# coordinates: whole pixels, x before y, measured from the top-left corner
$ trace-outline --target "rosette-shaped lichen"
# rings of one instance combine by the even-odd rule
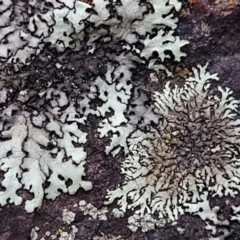
[[[207,65],[203,67],[193,68],[193,76],[186,79],[184,86],[171,86],[168,82],[162,92],[153,93],[154,104],[161,119],[156,126],[148,125],[145,130],[136,130],[128,140],[129,153],[122,165],[122,173],[126,176],[123,185],[114,190],[108,192],[108,203],[112,202],[117,198],[122,212],[131,209],[141,216],[148,214],[157,214],[158,219],[176,220],[185,212],[195,213],[201,216],[204,220],[208,218],[218,225],[217,213],[210,209],[209,198],[216,196],[233,196],[238,192],[240,181],[240,160],[239,156],[240,144],[240,122],[238,114],[239,101],[234,98],[230,89],[221,87],[213,88],[211,83],[218,80],[217,74],[211,74],[206,71]]]

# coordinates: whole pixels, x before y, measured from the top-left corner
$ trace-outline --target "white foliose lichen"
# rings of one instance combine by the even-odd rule
[[[147,65],[149,69],[162,70],[171,76],[171,73],[163,64],[166,59],[170,57],[166,51],[171,52],[175,61],[179,61],[185,54],[181,52],[181,48],[189,42],[181,40],[173,35],[178,20],[173,14],[174,11],[179,11],[181,6],[180,1],[173,1],[165,0],[160,2],[152,0],[148,2],[137,0],[129,2],[123,1],[105,1],[93,1],[93,7],[90,16],[85,23],[91,23],[86,32],[88,46],[93,48],[88,52],[91,54],[100,46],[107,43],[116,44],[116,46],[122,46],[121,54],[117,54],[111,59],[111,63],[106,64],[107,71],[104,77],[100,76],[94,80],[90,89],[91,91],[83,96],[85,102],[90,105],[92,101],[100,100],[103,104],[94,110],[90,107],[84,108],[84,114],[93,114],[104,118],[99,125],[98,131],[101,137],[107,137],[112,134],[110,145],[106,147],[106,154],[110,153],[114,156],[120,152],[120,150],[128,151],[126,141],[131,132],[135,130],[141,118],[144,114],[147,116],[147,109],[141,106],[137,107],[142,112],[136,113],[134,117],[129,116],[129,111],[133,97],[132,70],[136,68],[136,64],[143,64]],[[163,33],[165,29],[172,29],[164,34]],[[130,7],[133,11],[127,11]],[[140,43],[143,47],[138,47]],[[142,100],[139,105],[143,105]],[[156,51],[158,54],[153,55]],[[157,40],[158,44],[154,44]],[[153,37],[154,33],[157,36]]]
[[[173,11],[179,11],[182,3],[177,0],[165,0],[161,1],[153,0],[147,1],[135,0],[130,2],[124,1],[114,1],[111,5],[109,0],[105,1],[100,1],[94,0],[93,3],[96,13],[91,15],[88,21],[92,23],[96,27],[89,31],[89,39],[88,44],[94,48],[95,48],[95,42],[100,40],[106,42],[123,43],[123,47],[133,52],[145,60],[144,62],[148,65],[149,69],[166,71],[169,76],[171,73],[163,63],[166,58],[170,58],[170,54],[166,54],[166,50],[172,53],[175,61],[180,61],[181,56],[182,57],[187,55],[181,51],[181,48],[189,42],[174,36],[174,31],[177,26],[178,18],[174,16]],[[142,49],[137,46],[141,43],[145,47]],[[154,56],[153,53],[157,53],[158,54]]]
[[[178,0],[165,0],[160,2],[153,0],[148,2],[136,0],[130,2],[122,1],[93,1],[93,7],[79,1],[67,0],[69,1],[54,1],[50,3],[44,0],[39,3],[35,1],[31,1],[31,3],[21,3],[19,6],[10,0],[3,3],[2,8],[4,12],[3,31],[0,35],[1,45],[5,50],[2,52],[1,59],[8,63],[13,63],[30,64],[35,57],[41,52],[48,43],[60,53],[68,49],[76,50],[82,47],[84,42],[94,49],[105,43],[109,43],[118,45],[125,49],[121,54],[115,54],[114,58],[110,60],[111,64],[106,64],[107,72],[104,79],[99,75],[91,84],[90,92],[86,94],[81,95],[80,109],[77,110],[85,116],[92,114],[104,118],[99,125],[98,131],[101,137],[105,137],[113,133],[110,145],[106,147],[106,153],[111,152],[114,156],[122,149],[127,152],[126,140],[129,135],[136,127],[138,121],[134,119],[130,121],[127,115],[127,109],[131,101],[131,92],[133,88],[132,81],[132,68],[136,68],[132,62],[145,64],[150,68],[156,70],[163,70],[171,74],[162,63],[170,56],[164,52],[169,49],[177,62],[185,54],[181,52],[181,47],[188,43],[185,41],[180,41],[179,37],[172,36],[178,20],[173,14],[174,11],[179,11],[181,4]],[[101,106],[95,109],[91,108],[91,102],[97,100],[103,102]],[[20,19],[24,19],[25,25],[19,24]],[[10,15],[16,17],[14,21],[10,21]],[[13,9],[19,9],[20,12],[12,13]],[[62,64],[56,63],[57,68],[62,68]],[[106,116],[113,111],[113,115],[109,117]],[[172,29],[164,34],[165,29]],[[16,38],[12,36],[13,32],[17,36]],[[127,11],[130,7],[133,11]],[[158,52],[158,56],[152,54]],[[34,46],[30,45],[33,41]],[[10,31],[14,28],[14,32]],[[154,44],[157,40],[158,44]],[[138,46],[141,43],[142,47]],[[51,96],[51,91],[48,96]]]
[[[109,191],[107,204],[111,203],[116,199],[123,213],[128,209],[134,210],[136,214],[143,218],[148,214],[157,214],[158,218],[170,221],[178,220],[181,215],[187,212],[200,216],[203,220],[212,222],[216,225],[229,225],[228,221],[219,220],[217,216],[218,209],[212,209],[209,204],[209,199],[215,197],[230,196],[234,197],[239,192],[240,176],[239,168],[240,164],[239,154],[240,146],[240,122],[238,113],[239,101],[233,97],[233,92],[228,88],[217,87],[217,89],[211,89],[212,82],[216,82],[218,78],[216,74],[211,74],[206,71],[207,65],[193,68],[193,76],[186,79],[183,87],[176,86],[172,87],[168,82],[162,92],[154,92],[153,97],[155,106],[160,118],[159,124],[146,126],[145,130],[135,130],[128,140],[129,153],[122,165],[122,173],[126,177],[123,185],[114,190]]]
[[[146,46],[140,55],[148,60],[152,55],[153,51],[157,51],[162,62],[166,56],[164,52],[166,49],[172,52],[177,61],[184,55],[179,49],[187,43],[187,41],[180,41],[178,37],[172,36],[178,20],[172,13],[173,10],[179,11],[181,6],[180,2],[176,0],[167,0],[161,1],[153,0],[146,2],[139,0],[135,0],[130,2],[124,1],[108,1],[100,0],[93,1],[93,7],[80,1],[69,0],[67,1],[50,1],[44,0],[40,1],[18,2],[7,0],[2,3],[0,10],[0,25],[1,29],[0,38],[0,59],[8,63],[20,64],[30,64],[35,57],[42,51],[46,44],[51,43],[51,46],[61,52],[67,49],[74,49],[80,46],[85,37],[88,39],[87,44],[94,50],[98,41],[118,43],[125,42],[124,47],[129,47],[133,52],[140,53],[140,49],[136,47],[136,43],[140,42]],[[167,70],[163,63],[158,66],[156,59],[150,59],[149,67],[155,69],[163,69]],[[172,29],[166,34],[165,28]],[[86,9],[92,9],[91,14]],[[156,35],[156,30],[160,33]],[[152,38],[153,34],[157,36]],[[157,40],[158,44],[154,45]]]
[[[52,85],[52,78],[44,90],[35,96],[41,103],[32,107],[30,94],[34,90],[26,87],[15,93],[14,100],[9,100],[9,88],[3,87],[0,91],[1,116],[0,125],[0,172],[2,176],[0,196],[0,204],[4,206],[8,203],[21,204],[23,200],[19,190],[24,189],[33,196],[24,203],[26,211],[31,212],[40,207],[44,198],[55,199],[61,192],[73,194],[81,187],[89,191],[93,185],[84,179],[86,154],[83,146],[87,141],[87,133],[81,130],[91,114],[102,119],[96,129],[100,138],[106,137],[110,138],[110,144],[105,147],[105,152],[114,156],[122,151],[126,158],[122,166],[122,173],[126,176],[123,186],[108,192],[108,204],[118,198],[121,211],[113,213],[120,218],[127,209],[135,210],[135,214],[129,218],[129,228],[135,231],[140,227],[145,231],[164,225],[165,221],[174,221],[186,212],[199,215],[203,219],[222,226],[228,225],[229,221],[220,221],[217,216],[218,210],[209,207],[209,197],[234,195],[238,192],[239,178],[238,166],[239,134],[239,122],[237,112],[238,102],[231,96],[232,92],[228,89],[218,88],[216,92],[211,91],[211,80],[218,80],[217,75],[206,73],[206,66],[193,69],[194,76],[187,79],[183,87],[172,87],[167,83],[163,92],[154,92],[154,105],[149,104],[149,98],[142,86],[135,86],[134,78],[139,66],[144,64],[146,71],[153,70],[155,74],[160,70],[171,76],[170,70],[166,66],[165,61],[170,58],[176,62],[186,55],[180,49],[188,43],[174,34],[178,21],[174,13],[180,10],[181,4],[178,0],[119,1],[93,0],[93,7],[78,1],[34,1],[16,2],[9,0],[0,5],[0,62],[16,64],[30,65],[49,43],[54,51],[63,53],[63,58],[85,48],[88,55],[94,55],[103,45],[104,59],[100,65],[101,73],[84,76],[79,67],[79,74],[84,82],[86,91],[80,86],[75,98],[64,80],[61,86]],[[98,210],[92,205],[81,203],[80,210],[96,219],[106,220],[107,209]],[[67,65],[63,61],[54,64],[61,74]],[[67,224],[74,218],[65,213],[64,220]],[[64,232],[63,239],[68,236]]]
[[[152,34],[154,31],[169,28],[174,30],[177,26],[178,19],[170,12],[174,10],[179,11],[181,7],[180,1],[176,0],[173,1],[169,0],[164,0],[160,2],[156,0],[151,0],[146,2],[139,0],[135,0],[130,2],[122,1],[101,1],[93,0],[93,8],[96,12],[89,17],[88,21],[91,22],[97,28],[94,32],[95,34],[90,33],[92,38],[88,42],[93,42],[100,38],[109,37],[113,38],[107,40],[117,42],[124,41],[128,44],[134,44],[136,43],[148,34]],[[100,29],[103,31],[96,31]],[[103,27],[103,26],[105,27],[105,32]]]
[[[84,24],[83,22],[89,15],[85,10],[90,6],[80,1],[69,0],[67,1],[52,1],[44,0],[40,1],[36,0],[28,1],[17,1],[7,0],[2,2],[0,9],[0,26],[1,30],[0,35],[0,60],[8,63],[21,64],[30,64],[35,57],[36,54],[39,54],[44,47],[46,43],[51,43],[58,51],[62,51],[69,47],[73,48],[75,46],[72,35],[74,32],[77,36],[75,40],[82,40],[83,36],[82,32],[84,28]]]
[[[32,195],[32,198],[25,202],[25,208],[27,212],[31,212],[40,207],[42,203],[44,196],[49,199],[55,199],[61,192],[73,194],[81,187],[86,190],[93,188],[91,183],[82,179],[85,175],[84,168],[86,153],[82,145],[87,141],[86,134],[80,130],[78,124],[84,123],[84,118],[81,119],[76,111],[74,112],[65,92],[49,88],[45,94],[41,93],[40,100],[50,102],[48,108],[44,111],[30,111],[19,102],[9,105],[1,112],[0,133],[1,146],[0,153],[0,173],[4,176],[1,183],[0,200],[0,204],[5,205],[11,203],[18,205],[22,204],[23,199],[17,190],[24,189]]]

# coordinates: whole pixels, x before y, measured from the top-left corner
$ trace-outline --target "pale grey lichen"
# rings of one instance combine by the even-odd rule
[[[77,36],[75,40],[82,40],[83,36],[82,32],[85,26],[82,21],[90,15],[85,10],[90,6],[80,1],[75,1],[71,0],[65,1],[51,1],[45,0],[41,1],[35,0],[24,2],[20,1],[16,2],[11,0],[6,0],[1,4],[0,13],[0,26],[1,30],[0,39],[0,60],[4,62],[18,64],[30,64],[37,54],[39,54],[43,49],[46,43],[51,43],[53,47],[57,48],[58,51],[62,51],[69,47],[74,48],[72,33],[75,33]]]
[[[38,239],[38,235],[39,227],[35,226],[35,227],[31,229],[31,235],[30,233],[31,240],[37,240]]]
[[[3,1],[0,11],[1,15],[0,55],[0,59],[5,62],[17,64],[30,64],[36,55],[40,54],[46,44],[50,44],[59,51],[64,51],[68,48],[74,49],[79,47],[84,38],[88,39],[87,44],[92,48],[89,53],[96,48],[96,41],[121,43],[123,40],[126,46],[139,54],[140,50],[136,46],[137,41],[143,43],[146,47],[140,55],[148,59],[154,50],[160,53],[160,59],[163,60],[163,49],[167,49],[173,53],[177,60],[184,55],[180,50],[181,46],[185,45],[188,41],[179,41],[179,38],[173,36],[173,31],[177,26],[178,19],[170,12],[174,9],[179,12],[181,4],[178,0],[165,0],[161,2],[154,0],[147,2],[136,0],[129,2],[123,1],[119,2],[105,1],[93,1],[93,7],[80,1],[69,0],[67,1],[50,1],[45,0],[39,1],[20,2],[16,3],[13,0]],[[167,35],[163,34],[166,28],[172,29]],[[157,68],[152,59],[149,67]],[[150,36],[159,30],[159,34],[153,38]],[[92,8],[91,14],[85,10]],[[159,45],[152,46],[157,40]],[[161,68],[166,69],[161,63]],[[176,40],[178,44],[173,44]],[[128,11],[129,7],[132,11]],[[25,22],[24,26],[21,22]]]
[[[89,203],[88,204],[85,200],[81,200],[79,203],[79,210],[83,212],[84,215],[88,215],[94,219],[97,219],[105,221],[107,220],[107,218],[106,214],[108,213],[108,209],[106,207],[100,208],[102,209],[97,209],[93,204]]]
[[[211,208],[208,199],[217,196],[235,196],[239,191],[239,141],[240,127],[237,110],[240,104],[232,95],[232,91],[227,88],[212,88],[212,82],[218,80],[217,75],[206,72],[206,66],[193,69],[193,76],[187,78],[182,87],[166,85],[162,92],[149,93],[141,84],[133,82],[138,76],[139,66],[144,66],[146,72],[150,72],[150,79],[156,82],[159,71],[164,71],[168,76],[173,75],[164,62],[170,58],[178,63],[186,55],[181,49],[189,42],[180,39],[175,33],[178,20],[174,13],[180,10],[182,4],[177,0],[139,0],[127,1],[93,0],[93,7],[79,1],[69,0],[18,1],[6,0],[0,6],[0,69],[11,66],[17,73],[21,69],[14,66],[26,66],[22,73],[23,79],[10,87],[9,81],[15,81],[15,76],[8,78],[12,71],[7,68],[0,78],[0,169],[1,177],[0,206],[9,203],[20,205],[24,200],[19,190],[25,189],[32,197],[25,202],[26,211],[31,212],[40,207],[44,198],[55,199],[61,192],[73,194],[81,187],[85,190],[89,190],[93,187],[90,181],[84,180],[87,155],[84,146],[87,141],[88,131],[84,130],[91,115],[99,119],[95,130],[99,138],[109,138],[109,145],[105,147],[105,152],[114,156],[122,152],[126,158],[121,168],[125,178],[123,186],[108,192],[108,204],[118,198],[121,211],[115,213],[118,218],[130,208],[135,214],[129,218],[129,227],[135,232],[140,226],[144,232],[163,225],[167,221],[174,221],[186,212],[199,215],[206,222],[210,221],[216,225],[225,226],[230,222],[217,219],[219,207]],[[46,62],[46,73],[53,66],[55,71],[47,81],[39,74],[39,79],[27,79],[28,71],[37,57]],[[95,218],[106,220],[107,209],[103,208],[101,213],[92,205],[80,206],[81,210]],[[88,58],[97,59],[99,66],[81,66],[75,63]],[[238,208],[236,206],[232,220],[239,220]],[[206,225],[213,232],[217,230],[211,225]],[[60,237],[67,239],[69,233],[65,233]],[[38,74],[39,69],[35,68],[33,73]],[[71,72],[64,76],[64,71]],[[96,71],[88,72],[91,68]],[[82,54],[82,58],[77,57]]]
[[[4,176],[1,185],[3,188],[0,192],[0,204],[5,205],[8,201],[17,205],[21,204],[23,200],[17,191],[22,188],[33,195],[32,199],[26,201],[25,208],[27,212],[31,212],[36,208],[41,206],[44,196],[49,199],[54,199],[60,195],[61,191],[73,194],[81,187],[88,191],[93,187],[90,182],[82,180],[85,175],[84,168],[86,153],[82,146],[86,141],[87,134],[81,131],[78,126],[79,122],[84,122],[84,119],[78,118],[77,112],[68,111],[71,106],[67,107],[68,99],[63,91],[56,91],[54,96],[47,111],[43,111],[39,112],[36,110],[31,113],[19,103],[11,104],[4,109],[0,115],[1,119],[0,129],[1,133],[0,165],[0,169]],[[43,94],[42,99],[48,101],[48,94]],[[52,91],[51,87],[48,91]],[[63,106],[66,111],[63,111]]]
[[[63,223],[68,224],[66,225],[70,225],[75,219],[75,215],[77,215],[73,212],[68,210],[69,209],[64,208],[63,210],[62,219]]]
[[[233,92],[227,88],[218,87],[215,91],[211,87],[211,83],[218,80],[217,76],[206,71],[207,65],[203,67],[193,68],[193,76],[186,79],[183,87],[176,86],[172,87],[168,82],[162,92],[154,92],[153,97],[156,110],[161,118],[157,126],[147,125],[145,131],[139,130],[134,131],[128,140],[129,152],[122,166],[122,173],[126,177],[123,185],[114,190],[108,191],[108,204],[117,199],[121,210],[125,212],[127,209],[131,209],[141,216],[157,213],[159,219],[165,218],[169,221],[175,221],[186,212],[199,215],[204,220],[209,219],[217,225],[229,225],[228,221],[223,222],[217,219],[217,211],[212,210],[209,205],[209,199],[215,196],[234,196],[239,192],[240,176],[240,160],[238,155],[240,147],[240,122],[238,114],[239,101],[232,96]]]
[[[133,48],[134,52],[139,53],[140,51],[140,57],[145,59],[147,64],[148,68],[157,71],[165,71],[170,77],[172,74],[170,70],[163,64],[166,59],[171,57],[167,51],[171,52],[174,57],[174,61],[180,61],[181,57],[187,56],[181,50],[182,47],[189,43],[187,40],[182,40],[178,37],[174,36],[174,32],[177,26],[178,18],[174,16],[173,11],[179,11],[181,7],[181,3],[177,0],[172,1],[166,0],[160,2],[156,0],[150,0],[148,6],[147,10],[148,15],[144,13],[143,21],[140,22],[133,19],[130,29],[134,29],[133,33],[134,33],[138,36],[137,40],[145,46],[141,51],[137,48]],[[139,8],[137,12],[141,12]],[[157,34],[154,32],[157,31]]]
[[[130,2],[124,1],[101,1],[93,0],[93,9],[97,12],[91,15],[88,21],[95,25],[95,29],[90,30],[91,34],[90,35],[89,44],[103,38],[107,41],[112,41],[116,42],[123,41],[128,45],[136,44],[139,41],[144,42],[144,38],[149,34],[153,34],[157,30],[169,28],[174,30],[177,26],[178,19],[170,12],[174,10],[179,11],[181,7],[181,3],[177,0],[172,1],[170,0],[164,0],[160,2],[156,0],[144,1],[138,0],[134,0]]]

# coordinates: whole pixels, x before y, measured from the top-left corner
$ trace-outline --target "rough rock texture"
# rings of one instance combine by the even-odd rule
[[[79,165],[79,171],[85,171],[81,174],[84,190],[93,189],[89,192],[76,188],[71,191],[63,186],[61,190],[56,189],[51,199],[63,192],[55,201],[43,199],[43,193],[34,193],[32,185],[23,184],[25,189],[18,188],[16,194],[29,203],[33,198],[32,194],[40,194],[39,201],[29,205],[30,211],[42,204],[39,209],[32,213],[25,213],[24,205],[18,206],[8,205],[0,208],[0,240],[49,239],[54,235],[59,239],[93,239],[97,236],[107,239],[136,239],[140,240],[151,239],[197,239],[206,240],[211,238],[211,226],[206,230],[204,221],[197,216],[186,214],[182,215],[176,222],[167,223],[163,226],[146,232],[137,231],[133,233],[127,228],[128,220],[134,213],[129,210],[123,218],[114,218],[111,210],[118,207],[116,202],[109,206],[106,221],[98,217],[94,218],[84,214],[79,208],[78,202],[83,199],[88,203],[92,203],[97,209],[102,209],[104,205],[107,189],[113,189],[124,181],[124,176],[120,174],[121,170],[121,164],[124,160],[124,153],[119,149],[127,151],[124,137],[121,143],[119,133],[124,136],[127,127],[138,124],[139,128],[151,122],[148,118],[141,118],[150,106],[148,91],[162,91],[165,81],[182,86],[192,67],[209,62],[209,72],[218,73],[221,87],[230,87],[234,92],[234,98],[240,99],[240,82],[239,78],[240,68],[239,45],[240,33],[239,28],[240,8],[234,1],[227,4],[221,1],[197,0],[196,4],[191,6],[185,1],[179,16],[179,23],[177,32],[181,39],[188,40],[189,44],[182,48],[183,52],[187,53],[187,57],[178,62],[172,62],[171,58],[166,60],[164,67],[160,66],[165,71],[155,75],[161,82],[151,81],[149,77],[151,71],[142,63],[133,64],[126,61],[126,65],[131,64],[132,75],[123,67],[118,66],[119,59],[124,62],[124,55],[115,56],[111,52],[111,47],[121,52],[113,43],[123,38],[130,42],[135,41],[135,34],[118,33],[112,43],[106,44],[101,48],[97,48],[97,41],[94,56],[85,54],[89,51],[88,46],[76,50],[73,54],[69,48],[63,53],[59,53],[47,46],[29,65],[25,66],[12,65],[8,63],[1,68],[0,77],[1,96],[0,103],[7,102],[7,109],[0,109],[6,112],[5,116],[9,122],[5,126],[5,132],[12,128],[13,122],[23,126],[22,130],[26,135],[21,134],[24,144],[14,143],[19,150],[24,149],[24,153],[28,152],[28,148],[36,148],[38,155],[43,156],[43,149],[51,154],[60,154],[65,142],[62,138],[60,129],[64,129],[67,137],[66,142],[71,142],[65,153],[66,163],[72,158],[76,163],[70,166],[76,169]],[[220,207],[218,213],[218,219],[224,221],[234,214],[235,218],[227,228],[230,235],[225,239],[239,239],[240,226],[238,222],[238,211],[230,206],[240,206],[240,194],[233,197],[214,198],[210,200],[211,208]],[[31,136],[31,130],[24,131],[25,122],[39,115],[40,109],[48,120],[44,121],[45,135],[38,135],[38,139]],[[35,182],[41,187],[34,187],[48,193],[49,179],[48,172],[56,166],[51,166],[50,155],[45,164],[39,165],[45,174]],[[115,114],[111,107],[112,101],[106,100],[107,92],[111,87],[118,90],[118,95],[112,96],[122,114]],[[22,172],[27,177],[30,168],[26,161],[26,170],[23,164],[20,172],[11,174],[11,181],[17,181]],[[63,220],[63,209],[76,213],[74,219],[70,225]],[[135,80],[131,83],[126,81],[123,86],[119,84],[123,72]],[[72,145],[88,156],[86,162],[83,154],[82,159],[74,158],[74,149]],[[64,169],[62,173],[56,177],[65,182],[67,186],[71,186],[71,175],[63,179]],[[71,104],[66,108],[63,100],[65,95],[69,96],[67,100],[77,107],[77,114],[71,108]],[[6,162],[1,155],[1,162],[0,181],[4,180],[4,166]],[[79,120],[78,129],[73,127],[69,130],[65,128],[63,122],[67,120],[68,126]],[[137,107],[139,115],[138,123],[130,114]],[[154,112],[150,109],[148,113],[152,118],[152,123],[156,122]],[[216,232],[224,235],[225,229],[220,227]],[[43,98],[39,98],[36,94],[47,91]],[[51,145],[46,141],[45,136],[53,138]],[[41,148],[37,149],[33,142],[41,142]],[[92,34],[92,39],[87,40],[91,43],[99,36]],[[35,134],[41,122],[35,122]],[[117,131],[107,131],[113,124]],[[13,117],[9,117],[10,108],[14,110]],[[89,120],[83,119],[86,113],[90,114]],[[90,79],[92,83],[91,88],[85,82]],[[103,28],[101,33],[104,37],[107,30]],[[59,148],[54,153],[55,141]],[[8,157],[12,154],[11,149],[7,149]],[[173,79],[168,76],[171,71],[174,75]],[[111,19],[115,25],[119,19]],[[32,17],[41,19],[40,14]],[[21,165],[20,160],[12,163]],[[25,93],[26,88],[34,90]],[[134,99],[130,104],[129,95]],[[111,76],[106,74],[110,68]],[[98,90],[98,84],[104,87]],[[89,26],[89,31],[96,31]],[[1,184],[0,191],[5,190]],[[66,193],[77,193],[71,196]],[[72,225],[78,228],[77,233]],[[13,89],[6,94],[8,88]],[[94,18],[90,21],[100,21]],[[61,43],[58,49],[63,49]],[[138,91],[144,87],[145,91]],[[77,98],[81,94],[82,100]],[[126,104],[132,106],[127,109]],[[15,130],[12,134],[19,134]],[[17,107],[14,102],[20,103]],[[22,158],[17,155],[13,158]],[[107,62],[109,69],[105,68]],[[26,155],[29,160],[31,155]],[[29,111],[33,114],[28,116]],[[20,10],[25,7],[21,5]],[[81,93],[77,91],[81,88]],[[81,105],[83,101],[86,105]]]

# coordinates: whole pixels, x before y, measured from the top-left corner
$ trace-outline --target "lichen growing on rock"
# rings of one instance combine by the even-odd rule
[[[77,123],[84,120],[77,118],[78,114],[73,112],[74,118],[71,119],[71,114],[64,118],[69,108],[65,108],[68,103],[64,93],[57,91],[58,95],[54,107],[49,106],[48,111],[43,111],[39,112],[35,110],[31,112],[26,110],[20,103],[16,104],[11,104],[4,109],[1,114],[1,123],[0,127],[1,135],[0,165],[1,173],[4,173],[4,178],[1,184],[3,189],[0,193],[0,204],[5,205],[8,201],[17,205],[21,204],[23,199],[17,192],[19,189],[23,188],[33,195],[32,199],[26,201],[25,208],[27,212],[31,212],[36,208],[40,207],[45,194],[48,199],[54,199],[59,196],[61,191],[73,194],[82,186],[85,190],[89,190],[93,187],[90,182],[81,179],[85,175],[84,168],[86,153],[81,145],[86,142],[86,134],[79,129]],[[62,106],[67,111],[63,113]]]
[[[87,132],[82,130],[91,114],[101,119],[97,128],[100,139],[111,134],[110,145],[106,147],[106,153],[118,154],[122,149],[126,154],[128,150],[126,140],[141,122],[157,122],[156,114],[152,111],[153,107],[145,105],[148,100],[147,95],[133,85],[133,75],[139,64],[144,64],[146,68],[165,70],[169,75],[170,71],[163,64],[166,58],[170,57],[169,52],[177,62],[185,54],[181,52],[181,47],[185,45],[188,41],[183,41],[173,35],[178,19],[172,14],[175,10],[179,11],[181,4],[176,0],[153,1],[148,2],[137,0],[131,2],[93,1],[93,7],[80,1],[34,1],[16,2],[9,0],[3,2],[0,8],[1,17],[0,30],[0,55],[1,83],[0,114],[1,118],[0,127],[0,170],[2,175],[0,197],[0,204],[4,205],[8,203],[20,204],[24,200],[18,190],[24,189],[32,196],[25,202],[25,209],[30,213],[41,206],[44,196],[49,199],[55,199],[61,192],[73,194],[81,187],[86,190],[91,190],[92,184],[88,181],[83,180],[85,173],[84,167],[87,155],[83,146],[87,141]],[[98,65],[99,73],[96,69],[91,74],[76,62],[81,60],[86,56],[96,55],[102,47],[102,60]],[[37,61],[41,61],[43,66],[34,67]],[[15,73],[26,76],[18,80]],[[52,69],[55,73],[48,77]],[[75,61],[79,54],[83,56]],[[105,53],[106,48],[112,49]],[[154,47],[156,40],[159,44]],[[128,11],[129,7],[135,11]]]
[[[206,72],[207,65],[193,68],[193,75],[186,78],[183,86],[176,86],[166,83],[163,90],[152,93],[144,85],[148,76],[157,82],[161,72],[165,76],[172,76],[171,63],[179,62],[187,55],[181,50],[189,41],[182,40],[176,33],[178,19],[174,14],[181,9],[181,3],[177,0],[134,0],[130,1],[92,0],[90,5],[75,0],[59,1],[38,0],[19,1],[5,0],[0,5],[0,182],[0,206],[11,203],[18,205],[25,201],[25,208],[28,213],[40,207],[44,197],[53,200],[62,193],[75,194],[80,187],[87,191],[92,189],[91,179],[85,176],[85,165],[87,158],[88,136],[95,134],[97,139],[107,138],[108,144],[101,149],[114,157],[121,152],[125,159],[122,165],[122,173],[125,178],[123,185],[107,193],[107,205],[117,199],[121,211],[113,211],[113,216],[120,218],[129,208],[135,212],[128,220],[128,226],[134,232],[140,227],[145,232],[157,226],[162,226],[168,221],[175,221],[186,212],[199,215],[204,221],[210,221],[216,225],[229,225],[228,221],[219,220],[217,216],[218,207],[210,208],[209,199],[214,197],[235,196],[239,191],[239,144],[240,124],[238,112],[239,101],[234,98],[231,89],[219,87],[217,75]],[[107,219],[105,207],[98,215],[93,205],[83,205],[94,218]],[[239,220],[239,206],[233,206],[234,214],[231,219]],[[90,117],[95,119],[92,130],[88,125]],[[27,199],[21,191],[28,194]]]
[[[240,181],[240,174],[239,170],[240,162],[239,156],[240,140],[240,122],[238,113],[239,101],[232,96],[233,92],[227,88],[218,87],[217,89],[211,88],[211,84],[218,80],[217,76],[206,71],[207,65],[193,68],[193,76],[186,79],[183,87],[166,84],[163,92],[157,92],[153,93],[154,104],[160,117],[159,125],[155,126],[148,125],[144,130],[136,130],[128,140],[129,152],[122,166],[122,173],[126,177],[123,185],[114,190],[108,192],[108,203],[112,202],[117,199],[121,209],[124,213],[127,209],[131,209],[141,216],[148,214],[157,214],[158,219],[166,219],[170,221],[178,220],[179,216],[187,212],[201,216],[204,220],[209,219],[216,224],[220,223],[215,212],[210,210],[209,199],[215,196],[234,196],[238,193]]]
[[[11,63],[22,66],[23,65],[29,65],[35,57],[37,55],[44,49],[46,43],[50,43],[59,51],[63,51],[67,48],[75,48],[76,46],[73,41],[73,33],[78,35],[78,40],[82,40],[83,35],[82,32],[85,26],[81,20],[85,19],[90,15],[85,11],[90,5],[77,1],[49,1],[45,0],[39,1],[36,0],[23,2],[21,1],[16,2],[11,0],[6,0],[1,4],[0,11],[0,26],[1,30],[0,35],[0,67],[4,62]]]

